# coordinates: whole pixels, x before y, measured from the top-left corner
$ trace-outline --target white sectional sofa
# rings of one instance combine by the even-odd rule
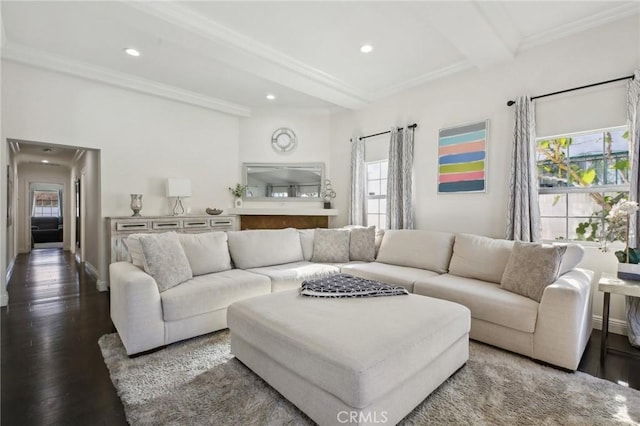
[[[337,231],[340,242],[332,251],[342,262],[312,261],[320,251],[314,232],[321,232],[323,237],[333,230],[267,230],[216,232],[216,238],[202,234],[179,235],[193,276],[170,288],[160,291],[159,283],[148,273],[135,237],[127,240],[133,263],[119,262],[110,265],[111,317],[129,355],[139,353],[180,340],[225,328],[227,307],[236,301],[260,295],[299,287],[303,280],[341,272],[402,286],[416,294],[457,302],[471,310],[471,338],[570,370],[576,370],[591,331],[591,294],[592,272],[575,268],[582,256],[582,247],[572,244],[562,256],[557,279],[545,288],[539,301],[505,289],[500,283],[514,248],[514,242],[472,235],[420,230],[386,231],[376,256],[358,257],[351,246],[351,255],[340,255],[346,230]],[[369,244],[374,245],[373,230],[367,232]]]

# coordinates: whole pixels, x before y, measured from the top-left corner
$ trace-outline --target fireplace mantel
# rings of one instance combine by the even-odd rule
[[[291,209],[277,208],[233,208],[225,211],[226,214],[238,215],[240,219],[240,229],[244,230],[249,229],[279,229],[291,227],[300,229],[319,228],[328,228],[328,217],[338,215],[338,209],[306,208],[295,208]]]

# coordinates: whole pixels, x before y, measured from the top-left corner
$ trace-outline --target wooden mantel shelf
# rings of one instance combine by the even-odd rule
[[[224,210],[226,214],[231,214],[245,216],[253,215],[266,216],[272,215],[279,216],[338,216],[338,209],[306,208],[296,208],[292,209],[274,208],[232,208]]]

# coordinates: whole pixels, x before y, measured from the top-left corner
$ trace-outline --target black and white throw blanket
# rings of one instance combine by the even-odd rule
[[[337,274],[335,275],[304,281],[301,287],[300,294],[304,296],[315,297],[333,298],[362,297],[370,297],[408,295],[409,293],[405,288],[398,286],[394,286],[345,274]]]

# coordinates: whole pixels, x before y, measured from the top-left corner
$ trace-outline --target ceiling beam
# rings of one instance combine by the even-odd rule
[[[126,5],[163,21],[208,41],[214,44],[215,49],[209,49],[215,53],[214,59],[236,68],[284,86],[345,108],[356,109],[364,106],[370,102],[368,94],[324,72],[314,68],[284,53],[222,25],[178,2],[127,2]],[[207,50],[202,50],[200,54],[207,56]]]
[[[510,48],[503,38],[492,26],[474,2],[435,2],[428,3],[428,7],[414,7],[415,12],[420,15],[427,21],[451,43],[474,65],[480,70],[496,64],[514,59],[514,48]]]

